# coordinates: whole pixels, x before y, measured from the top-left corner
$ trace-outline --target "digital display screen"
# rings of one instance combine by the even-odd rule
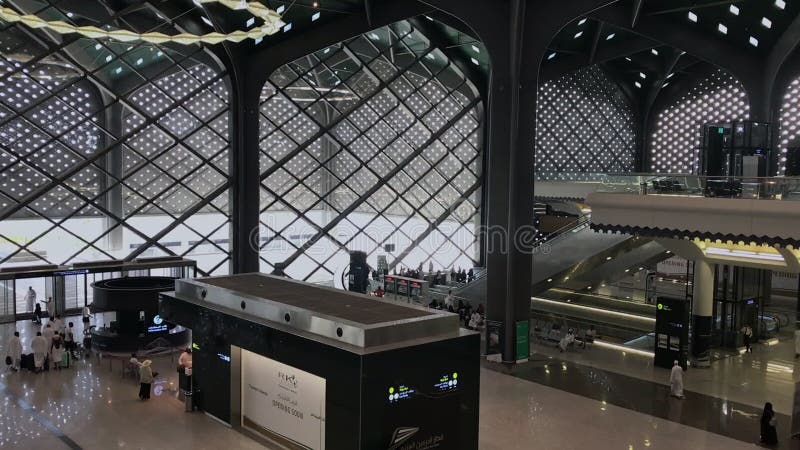
[[[388,392],[389,394],[388,398],[390,403],[399,402],[397,401],[408,399],[415,391],[414,389],[404,385],[401,385],[397,387],[389,387]]]
[[[458,373],[452,373],[445,375],[441,376],[438,380],[434,385],[434,388],[440,391],[448,391],[456,389],[458,385]]]

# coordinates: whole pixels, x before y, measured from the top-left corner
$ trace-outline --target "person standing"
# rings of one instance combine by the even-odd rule
[[[29,288],[25,295],[24,299],[27,305],[27,311],[33,311],[34,309],[34,305],[36,302],[37,295],[33,288],[29,286]]]
[[[182,373],[188,368],[192,368],[192,353],[190,348],[186,348],[179,357],[178,364],[178,373]]]
[[[150,395],[151,385],[153,381],[153,374],[151,366],[152,362],[151,360],[144,360],[139,369],[140,388],[139,395],[140,400],[150,400]]]
[[[745,324],[741,331],[743,335],[744,344],[746,353],[752,353],[752,349],[751,344],[752,343],[753,331],[751,327],[747,324]]]
[[[46,348],[48,348],[49,349],[52,344],[52,340],[55,334],[55,330],[49,322],[45,327],[42,333],[42,334],[46,341]]]
[[[37,324],[42,324],[41,319],[43,314],[42,311],[40,302],[35,304],[33,322]]]
[[[31,347],[34,357],[34,363],[35,371],[37,372],[41,371],[42,367],[43,367],[48,349],[48,341],[43,337],[41,332],[37,332],[36,336],[31,340]]]
[[[66,351],[70,352],[70,354],[73,358],[75,355],[75,351],[76,347],[74,337],[74,326],[73,322],[69,322],[68,326],[66,330],[64,338],[65,348]]]
[[[446,296],[444,300],[445,306],[449,308],[454,307],[454,298],[452,294],[452,290],[448,290],[448,294]]]
[[[22,346],[20,338],[19,332],[15,331],[13,336],[10,338],[8,346],[8,357],[11,358],[11,368],[14,372],[20,368],[20,364],[22,351]]]
[[[680,365],[678,360],[675,360],[670,376],[670,385],[671,387],[670,394],[675,397],[680,399],[684,399],[683,386],[683,369]]]
[[[91,311],[89,307],[85,306],[82,310],[82,321],[84,325],[84,329],[89,329],[90,319],[91,315]]]
[[[760,442],[763,444],[772,446],[777,445],[778,441],[777,437],[776,422],[775,414],[771,402],[766,402],[762,415],[760,424],[761,431]]]
[[[52,364],[53,369],[62,369],[62,360],[64,351],[64,347],[63,340],[59,334],[55,334],[52,340],[50,351],[50,357]]]
[[[49,320],[54,320],[55,316],[56,308],[55,302],[53,301],[52,297],[48,297],[46,304],[47,311]]]

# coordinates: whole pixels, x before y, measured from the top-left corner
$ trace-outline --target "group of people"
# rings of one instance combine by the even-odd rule
[[[59,315],[55,315],[41,330],[37,331],[35,336],[30,341],[30,347],[31,353],[24,354],[19,332],[15,331],[8,345],[6,361],[11,371],[17,371],[23,368],[30,370],[36,373],[52,368],[57,370],[69,365],[70,360],[77,349],[74,332],[74,324],[70,321],[67,325]]]
[[[28,312],[29,311],[33,310],[33,317],[32,321],[37,324],[42,324],[42,319],[45,316],[42,311],[41,302],[37,302],[37,293],[30,285],[23,300],[26,302]],[[56,312],[55,303],[52,297],[48,297],[47,301],[45,302],[45,306],[48,318],[53,318]]]
[[[468,302],[464,302],[460,299],[456,301],[451,289],[442,302],[438,302],[434,299],[428,306],[433,309],[446,310],[450,312],[459,314],[460,320],[464,325],[465,328],[479,330],[483,328],[484,322],[485,310],[483,304],[479,304],[477,308],[473,309],[472,305]]]

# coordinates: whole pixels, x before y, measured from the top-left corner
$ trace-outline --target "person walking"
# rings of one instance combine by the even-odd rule
[[[36,336],[31,340],[31,347],[34,357],[34,363],[35,371],[39,373],[43,367],[48,349],[48,341],[43,337],[41,332],[37,332]]]
[[[747,324],[745,324],[741,331],[743,335],[744,344],[746,353],[752,353],[752,349],[751,344],[752,343],[753,331],[751,327]]]
[[[680,365],[678,360],[675,360],[673,367],[670,374],[670,385],[671,387],[670,394],[675,397],[680,399],[684,399],[683,386],[683,369]]]
[[[74,326],[73,322],[69,322],[68,326],[65,332],[64,339],[65,346],[65,350],[69,352],[72,357],[75,357],[75,350],[76,348],[74,336]]]
[[[42,334],[46,341],[46,347],[49,349],[52,343],[52,340],[55,334],[55,330],[49,322],[48,324],[46,324],[44,330],[43,328]]]
[[[152,362],[151,360],[146,360],[141,363],[139,370],[140,387],[139,396],[140,400],[150,400],[150,395],[151,385],[154,379],[152,370],[151,366]]]
[[[29,286],[29,288],[25,295],[24,300],[26,303],[27,307],[27,311],[33,311],[34,309],[34,305],[36,302],[37,295],[33,288]]]
[[[15,331],[13,336],[9,340],[7,356],[11,359],[11,366],[12,371],[16,371],[20,368],[20,364],[22,351],[22,346],[18,331]]]
[[[771,446],[777,445],[778,441],[777,437],[776,422],[775,414],[771,402],[766,402],[762,415],[760,425],[761,430],[760,443]]]

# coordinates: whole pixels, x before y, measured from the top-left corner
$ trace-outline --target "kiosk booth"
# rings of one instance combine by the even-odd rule
[[[386,301],[358,294],[261,274],[240,275],[176,281],[175,292],[161,293],[160,314],[165,320],[192,328],[194,403],[208,414],[264,442],[279,448],[324,450],[401,449],[477,450],[478,446],[478,415],[480,362],[480,334],[459,328],[458,315]]]

